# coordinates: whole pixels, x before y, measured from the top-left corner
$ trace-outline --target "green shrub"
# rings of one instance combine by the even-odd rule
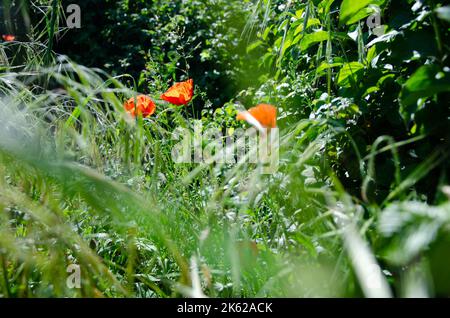
[[[448,18],[438,12],[448,10],[437,1],[370,1],[356,2],[345,1],[307,1],[303,3],[282,1],[260,2],[259,14],[252,19],[259,38],[249,46],[252,50],[257,47],[266,51],[260,62],[261,66],[272,67],[272,71],[264,76],[259,88],[254,87],[246,91],[253,102],[266,100],[278,105],[286,112],[280,117],[288,126],[300,118],[326,119],[332,127],[347,131],[333,142],[327,154],[340,179],[351,193],[359,196],[362,181],[361,160],[374,150],[372,146],[380,136],[390,136],[396,141],[417,140],[399,149],[399,161],[391,156],[382,154],[376,158],[377,168],[373,177],[377,184],[366,189],[371,193],[362,194],[367,200],[380,203],[388,196],[395,181],[395,166],[399,166],[403,179],[421,163],[429,159],[434,150],[447,157],[450,147],[450,109],[448,105],[450,88],[449,49],[450,34]],[[430,167],[426,177],[418,182],[416,189],[425,195],[429,202],[441,202],[435,195],[440,187],[447,182],[450,171],[445,159]],[[368,26],[367,17],[377,12],[373,5],[379,5],[382,26],[377,30]],[[265,15],[268,19],[265,23],[260,23]],[[384,35],[377,34],[381,29]]]

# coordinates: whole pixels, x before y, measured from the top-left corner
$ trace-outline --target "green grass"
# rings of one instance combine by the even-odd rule
[[[271,176],[259,175],[255,169],[243,165],[235,169],[205,165],[192,174],[192,166],[172,163],[170,154],[173,144],[170,133],[174,121],[189,126],[189,119],[185,119],[178,109],[160,105],[157,116],[135,122],[125,118],[120,97],[132,93],[113,79],[106,79],[100,74],[69,62],[56,67],[64,71],[43,70],[42,75],[27,80],[35,81],[48,76],[58,89],[35,94],[23,88],[20,79],[27,74],[17,73],[8,92],[9,99],[2,99],[2,141],[1,145],[2,175],[1,201],[4,210],[2,226],[2,252],[5,296],[94,296],[102,294],[109,296],[157,296],[184,295],[191,280],[191,259],[196,259],[203,275],[212,277],[207,290],[211,296],[289,295],[295,291],[288,281],[272,281],[282,267],[286,276],[296,276],[294,268],[303,264],[288,264],[288,259],[272,251],[291,249],[285,241],[293,235],[287,230],[298,222],[281,214],[279,202],[271,199],[270,193],[280,181]],[[69,263],[82,265],[82,290],[67,290],[61,277]],[[259,258],[254,259],[249,243],[257,241]],[[306,255],[315,254],[312,244],[309,251],[298,251]],[[41,282],[33,289],[33,280]]]
[[[0,75],[0,297],[201,297],[358,297],[425,296],[446,295],[449,290],[437,282],[441,276],[447,279],[439,265],[449,263],[446,255],[436,259],[436,251],[447,246],[450,208],[444,191],[439,193],[442,204],[431,206],[413,187],[448,158],[449,149],[438,147],[422,162],[405,173],[399,153],[403,147],[422,141],[426,134],[399,141],[384,135],[378,137],[367,153],[361,151],[347,130],[337,125],[332,118],[300,119],[280,130],[279,169],[275,174],[264,175],[257,166],[249,164],[177,164],[172,161],[171,152],[175,144],[171,134],[178,127],[192,128],[195,122],[188,110],[159,102],[155,115],[145,119],[131,119],[125,113],[122,102],[137,93],[122,83],[129,79],[127,75],[111,77],[100,70],[85,67],[53,53],[51,44],[28,43],[0,43],[1,70]],[[348,190],[338,178],[332,152],[343,139],[358,165],[360,195]],[[395,178],[383,202],[371,199],[377,181],[377,157],[391,155]],[[202,120],[206,126],[236,125],[234,105],[229,105],[224,112],[204,116]],[[78,264],[81,270],[81,288],[70,288],[66,282],[69,264]],[[50,38],[54,36],[56,14],[52,13],[48,27]],[[264,27],[270,12],[269,4],[259,0],[258,5],[264,9]],[[324,88],[331,95],[332,72],[329,67]],[[332,53],[330,26],[325,55],[329,61]],[[246,31],[251,33],[258,13],[257,7]],[[303,85],[309,87],[309,78],[305,77]],[[314,109],[313,102],[301,106]],[[160,92],[154,91],[151,96],[156,99]],[[286,41],[286,26],[282,44]]]

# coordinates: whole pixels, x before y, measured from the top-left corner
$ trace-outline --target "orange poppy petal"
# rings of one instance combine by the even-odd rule
[[[244,114],[246,113],[244,112],[239,112],[236,117],[236,120],[244,120],[246,119]]]
[[[135,104],[135,98],[133,97],[129,99],[124,103],[124,107],[125,109],[130,115],[135,116],[139,114],[140,114],[144,117],[147,117],[151,115],[155,112],[156,106],[152,100],[151,99],[151,98],[145,95],[139,95],[136,97],[137,105],[136,107]]]
[[[192,99],[193,95],[193,79],[189,79],[189,80],[184,82],[176,83],[163,94],[161,95],[161,99],[165,100],[172,104],[177,105],[185,105],[189,103]]]
[[[2,35],[3,40],[8,42],[13,41],[15,40],[15,36],[11,34],[6,34]]]
[[[267,104],[260,104],[256,106],[249,109],[248,111],[263,127],[268,128],[276,128],[276,118],[277,110],[275,106]],[[248,121],[246,116],[246,112],[242,112],[237,115],[236,120],[244,120]]]

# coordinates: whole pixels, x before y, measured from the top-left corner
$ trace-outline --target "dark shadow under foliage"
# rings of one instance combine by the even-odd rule
[[[86,0],[80,2],[82,17],[82,28],[73,29],[57,41],[55,49],[58,53],[67,54],[75,61],[85,65],[104,69],[113,75],[128,73],[135,79],[139,90],[145,93],[155,88],[155,79],[159,78],[166,83],[180,80],[189,76],[195,79],[196,85],[204,91],[214,107],[219,107],[235,96],[239,90],[247,87],[250,81],[254,81],[255,73],[246,75],[242,67],[248,68],[254,59],[245,53],[248,42],[241,37],[245,25],[250,3],[245,4],[241,1],[166,1],[162,0],[152,1],[136,1]],[[194,101],[195,107],[199,112],[204,106],[204,101]],[[68,0],[63,2],[63,6],[72,2]]]

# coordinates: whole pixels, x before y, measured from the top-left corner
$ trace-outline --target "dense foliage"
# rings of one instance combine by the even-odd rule
[[[365,296],[369,297],[450,296],[450,198],[448,157],[450,150],[450,6],[440,0],[347,0],[169,1],[87,0],[81,2],[82,29],[65,29],[64,11],[69,1],[5,1],[2,7],[2,34],[16,34],[17,39],[0,43],[0,297],[63,296],[107,297],[240,296]],[[216,126],[230,134],[245,124],[236,120],[237,110],[260,103],[277,105],[280,132],[279,171],[268,176],[253,164],[178,164],[172,161],[173,131],[202,123],[204,131]],[[189,105],[179,107],[157,100],[173,82],[194,78],[196,96]],[[138,92],[155,98],[157,111],[147,118],[129,118],[122,105]],[[71,263],[81,266],[81,288],[72,288],[65,281]]]
[[[115,75],[129,73],[134,77],[138,88],[146,92],[161,88],[156,81],[157,78],[164,83],[171,79],[190,76],[196,79],[196,83],[207,93],[209,102],[218,107],[235,95],[239,88],[245,87],[248,76],[242,70],[242,65],[254,62],[252,57],[245,54],[246,43],[239,40],[252,5],[250,1],[225,0],[187,1],[133,1],[89,0],[80,3],[84,24],[82,29],[71,31],[70,36],[64,37],[58,43],[59,51],[88,66],[100,67]],[[205,106],[204,101],[195,104],[199,110]]]

